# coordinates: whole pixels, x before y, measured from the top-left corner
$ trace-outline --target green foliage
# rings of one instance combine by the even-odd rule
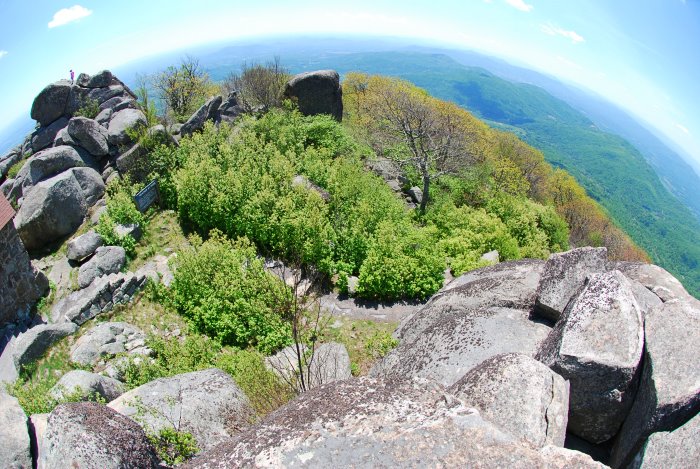
[[[8,170],[6,176],[7,179],[13,179],[15,178],[22,167],[27,161],[29,157],[30,156],[25,156],[20,160],[18,161],[8,168]]]
[[[291,389],[273,372],[266,367],[264,361],[264,356],[255,350],[246,350],[238,351],[226,350],[217,357],[216,366],[231,375],[236,383],[250,400],[251,404],[259,417],[266,415],[289,401],[293,396]]]
[[[208,368],[213,365],[215,358],[221,347],[217,342],[205,336],[193,334],[182,340],[175,338],[164,338],[153,335],[148,337],[146,344],[153,352],[152,360],[145,360],[141,357],[130,356],[122,370],[125,384],[131,389],[156,379]]]
[[[100,218],[96,231],[103,238],[105,245],[117,245],[124,248],[128,256],[133,257],[135,253],[136,242],[131,235],[119,236],[114,229],[117,224],[127,225],[132,224],[136,224],[140,226],[143,232],[146,228],[146,224],[144,215],[138,211],[133,201],[133,195],[136,191],[129,184],[128,180],[115,180],[107,189],[107,210]]]
[[[426,298],[439,289],[442,285],[445,262],[435,242],[437,230],[429,228],[418,229],[405,222],[397,224],[382,222],[378,228],[376,236],[370,244],[366,260],[360,268],[358,294],[365,297],[394,299],[409,298]]]
[[[259,111],[264,112],[275,107],[281,107],[285,83],[289,80],[290,76],[287,70],[280,65],[279,57],[274,60],[263,65],[255,63],[250,65],[243,64],[241,73],[231,73],[224,82],[223,86],[227,92],[237,91],[238,104],[247,112]]]
[[[195,330],[215,338],[225,345],[232,345],[244,348],[251,346],[268,353],[287,345],[290,339],[289,329],[275,310],[278,299],[282,297],[285,286],[278,278],[265,271],[263,261],[257,257],[254,247],[245,237],[231,242],[219,232],[213,231],[209,240],[202,243],[193,237],[193,247],[179,254],[172,287],[175,307],[189,322]]]
[[[378,359],[385,357],[390,351],[398,345],[399,341],[393,337],[388,332],[380,330],[376,330],[367,340],[365,344],[365,348],[368,354],[370,354],[373,358]]]
[[[74,116],[80,116],[85,117],[90,119],[94,119],[98,115],[100,111],[99,102],[94,99],[86,98],[88,99],[83,100],[80,107],[75,111]]]
[[[158,91],[167,109],[177,121],[184,122],[205,102],[208,97],[214,94],[214,88],[207,74],[200,69],[198,59],[185,56],[178,67],[170,66],[154,78],[154,86]]]
[[[150,432],[146,434],[149,441],[153,446],[160,459],[170,466],[179,464],[189,459],[199,451],[196,441],[191,433],[187,432],[179,431],[172,427],[165,427],[156,432]]]

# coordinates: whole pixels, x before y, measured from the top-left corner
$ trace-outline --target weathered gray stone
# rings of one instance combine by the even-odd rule
[[[107,130],[96,121],[85,117],[73,117],[68,123],[68,132],[72,139],[85,149],[91,154],[98,157],[104,156],[109,153],[109,149],[107,141]]]
[[[14,343],[13,352],[14,363],[17,369],[29,364],[42,357],[47,350],[56,342],[61,339],[76,332],[78,328],[75,324],[69,323],[63,323],[59,324],[44,324],[38,325],[29,329],[18,337]]]
[[[426,305],[404,321],[395,334],[401,343],[370,371],[373,376],[409,377],[416,376],[431,378],[446,385],[454,384],[468,371],[488,358],[504,353],[521,353],[534,357],[541,341],[549,335],[550,327],[531,319],[530,315],[541,273],[544,267],[544,261],[527,260],[514,262],[506,262],[469,272],[452,281],[432,298]]]
[[[619,433],[611,457],[611,467],[625,467],[640,449],[645,440],[651,433],[663,431],[672,431],[681,426],[700,411],[700,342],[697,335],[700,328],[700,301],[689,298],[685,301],[671,300],[648,312],[645,323],[645,353],[641,384],[632,408]]]
[[[302,362],[305,375],[304,377],[306,389],[311,389],[333,381],[351,378],[350,358],[344,344],[334,343],[319,344],[315,349],[312,357],[307,357],[307,347],[301,345]],[[274,355],[266,359],[266,365],[286,382],[290,384],[296,389],[302,389],[299,379],[299,358],[295,346],[293,345],[285,348]]]
[[[645,287],[638,281],[630,279],[633,293],[642,313],[642,317],[645,318],[648,312],[657,307],[661,306],[662,302],[660,298],[650,290]]]
[[[104,357],[112,357],[120,353],[139,354],[147,355],[149,351],[145,347],[145,334],[138,328],[125,322],[110,322],[100,324],[94,327],[78,339],[71,349],[71,361],[84,366],[91,366],[96,364]]]
[[[84,73],[80,74],[76,82],[79,86],[89,88],[96,88],[107,87],[111,85],[114,78],[112,74],[109,70],[103,70],[92,76]]]
[[[15,397],[10,396],[3,387],[0,391],[0,443],[0,467],[11,469],[28,469],[32,467],[32,459],[30,449],[30,439],[27,424],[27,418],[18,401]]]
[[[499,253],[497,250],[493,250],[483,254],[480,259],[481,260],[492,264],[496,264],[500,262],[500,258]]]
[[[37,249],[50,242],[57,240],[74,232],[81,224],[87,213],[87,204],[81,187],[72,172],[65,172],[36,184],[25,198],[14,220],[17,230],[27,250]]]
[[[93,257],[87,262],[80,267],[78,274],[78,283],[80,288],[84,288],[91,284],[93,280],[101,276],[119,272],[126,263],[126,254],[124,248],[117,246],[104,246],[97,248]]]
[[[636,376],[642,355],[644,343],[643,319],[628,279],[621,272],[616,271],[592,275],[589,282],[579,296],[572,301],[562,317],[541,347],[536,358],[571,382],[569,421],[569,431],[592,443],[598,444],[607,441],[615,435],[622,424],[632,404],[636,390]]]
[[[337,381],[303,394],[259,423],[185,464],[184,468],[291,467],[465,467],[477,469],[502,467],[522,469],[526,468],[603,467],[589,458],[567,450],[547,448],[537,451],[483,419],[476,410],[444,391],[441,387],[417,380],[399,381],[380,380],[365,377],[357,379]],[[569,465],[569,461],[576,461],[576,465]]]
[[[468,372],[458,381],[448,389],[448,391],[478,409],[482,416],[513,436],[523,439],[537,449],[549,445],[563,446],[565,441],[569,398],[569,383],[545,366],[532,358],[521,354],[504,354],[490,358]]]
[[[103,238],[93,230],[92,230],[69,241],[67,245],[67,259],[74,261],[81,261],[95,253],[97,248],[103,245]]]
[[[86,167],[81,167],[79,168],[72,168],[71,171],[81,188],[83,196],[88,207],[90,207],[103,197],[106,189],[105,183],[98,172],[92,168]]]
[[[58,146],[41,151],[28,160],[18,173],[16,179],[16,185],[21,186],[21,195],[39,182],[61,173],[71,168],[85,166],[86,163],[74,147],[68,146]]]
[[[182,136],[186,136],[202,129],[207,120],[216,120],[218,109],[222,102],[223,98],[220,96],[216,96],[211,98],[195,112],[181,128],[180,132]]]
[[[0,158],[0,180],[6,176],[10,168],[11,167],[22,159],[22,154],[20,149],[15,148],[11,150]],[[3,189],[3,194],[7,195],[7,194]]]
[[[38,121],[43,126],[47,126],[57,119],[64,115],[64,114],[72,86],[68,81],[62,80],[47,86],[36,96],[33,102],[31,110],[31,118]]]
[[[125,387],[122,383],[112,378],[82,370],[72,370],[62,376],[58,383],[49,390],[49,395],[55,399],[60,400],[68,396],[75,397],[76,392],[80,395],[80,400],[93,400],[95,395],[99,395],[107,401],[112,401],[124,393]]]
[[[53,262],[48,275],[47,276],[49,281],[52,282],[55,287],[54,294],[54,299],[61,299],[71,292],[73,284],[72,275],[73,268],[70,264],[67,257],[61,256]]]
[[[0,228],[0,329],[10,324],[19,324],[28,322],[31,308],[48,288],[48,281],[44,275],[33,267],[28,254],[12,222],[8,222],[4,227]]]
[[[157,143],[167,145],[177,145],[176,141],[173,137],[165,128],[162,124],[158,124],[148,129],[148,134],[150,138],[154,139]]]
[[[286,84],[284,92],[285,96],[296,100],[298,104],[300,112],[305,115],[329,114],[339,121],[342,120],[343,105],[342,104],[342,89],[340,85],[339,76],[337,72],[332,70],[322,70],[320,71],[308,72],[299,74],[295,76]]]
[[[72,138],[68,132],[67,126],[58,131],[54,140],[53,145],[54,147],[67,146],[78,146],[78,143]]]
[[[54,322],[70,321],[79,325],[100,314],[112,310],[115,305],[128,303],[139,290],[143,288],[146,282],[146,277],[142,275],[138,276],[130,272],[117,274],[111,274],[97,278],[87,287],[71,294],[55,303],[51,311],[51,317]]]
[[[239,104],[237,95],[237,91],[232,91],[223,101],[219,107],[219,113],[222,120],[229,122],[233,121],[236,117],[243,113],[243,108]]]
[[[113,113],[114,112],[112,108],[107,107],[107,108],[101,110],[97,115],[94,120],[106,128],[107,128],[109,121],[110,120]]]
[[[536,302],[536,313],[550,320],[557,321],[569,302],[583,286],[587,277],[592,274],[605,272],[607,263],[607,248],[597,248],[586,247],[574,249],[563,253],[552,254],[547,261],[538,292]]]
[[[45,127],[41,127],[35,131],[32,135],[31,141],[32,151],[36,153],[52,145],[58,134],[62,130],[68,125],[68,121],[66,118],[62,117]]]
[[[135,241],[139,241],[143,235],[141,228],[138,224],[130,224],[126,225],[116,224],[115,227],[115,233],[118,237],[131,236]]]
[[[116,166],[120,173],[125,173],[131,171],[140,172],[140,164],[147,154],[147,151],[139,144],[135,144],[128,150],[116,159]]]
[[[140,110],[127,108],[113,114],[109,123],[108,132],[108,142],[113,145],[125,145],[130,143],[131,139],[128,134],[127,130],[136,128],[147,125],[146,116]]]
[[[637,281],[654,293],[664,302],[676,299],[681,300],[685,300],[690,296],[682,285],[675,277],[659,266],[649,264],[626,262],[619,262],[614,264],[614,267],[622,272],[629,278]]]
[[[227,439],[237,431],[249,424],[254,413],[246,397],[229,375],[218,369],[208,369],[155,380],[129,391],[107,405],[125,416],[132,417],[155,432],[179,422],[180,431],[190,432],[194,437],[200,449],[208,449]],[[142,416],[137,416],[137,404],[151,410]]]
[[[423,193],[421,189],[418,187],[414,186],[410,188],[409,188],[407,192],[409,196],[414,203],[419,204],[422,202],[423,197]]]
[[[40,451],[48,420],[49,413],[43,413],[41,414],[32,414],[29,418],[29,434],[31,445],[31,452],[35,461],[39,461],[41,457],[41,453]]]
[[[347,286],[348,294],[352,295],[356,294],[358,286],[359,286],[359,277],[355,276],[349,276],[347,280]]]
[[[72,467],[88,469],[159,468],[159,461],[143,430],[132,420],[103,405],[91,402],[60,404],[50,413],[40,452],[39,467],[47,468]]]
[[[636,456],[630,465],[628,469],[645,469],[690,468],[697,467],[700,459],[700,415],[696,415],[689,422],[672,432],[660,432],[652,434],[648,439],[644,447]]]

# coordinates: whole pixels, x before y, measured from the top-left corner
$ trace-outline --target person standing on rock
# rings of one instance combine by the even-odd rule
[[[74,84],[74,72],[71,68],[70,72],[70,76],[71,84]]]

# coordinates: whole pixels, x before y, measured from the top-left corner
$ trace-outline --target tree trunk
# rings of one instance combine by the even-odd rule
[[[422,199],[420,204],[420,208],[419,208],[421,215],[424,215],[428,200],[429,196],[430,176],[429,174],[423,174],[423,192]]]

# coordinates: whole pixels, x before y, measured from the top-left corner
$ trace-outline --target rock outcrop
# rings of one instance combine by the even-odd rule
[[[32,459],[30,449],[30,439],[27,427],[27,418],[17,399],[7,394],[3,387],[0,392],[0,467],[11,469],[27,469],[32,467]]]
[[[115,399],[125,392],[125,386],[120,382],[112,378],[82,370],[72,370],[62,376],[56,385],[49,390],[49,395],[55,399],[60,400],[70,396],[74,398],[79,395],[80,400],[93,400],[96,394],[107,401]]]
[[[631,407],[637,387],[637,371],[642,355],[644,340],[643,320],[630,283],[619,270],[606,273],[592,275],[583,291],[573,300],[538,352],[537,358],[556,372],[571,382],[569,421],[569,431],[595,444],[604,442],[615,436]]]
[[[164,428],[173,427],[192,434],[200,449],[208,449],[225,440],[250,423],[254,413],[246,397],[229,375],[218,369],[208,369],[155,380],[129,391],[107,405],[125,416],[134,418],[143,425],[156,432]]]
[[[49,468],[72,467],[88,469],[159,468],[159,460],[141,427],[132,420],[105,406],[91,402],[61,404],[53,410],[49,416],[46,430],[41,444],[39,467]]]
[[[211,98],[195,112],[181,128],[180,132],[182,136],[190,135],[196,131],[201,130],[207,120],[211,120],[218,121],[218,111],[219,107],[222,103],[223,99],[221,96],[216,96]]]
[[[635,469],[689,468],[697,467],[700,457],[700,415],[696,415],[693,419],[673,432],[660,432],[652,434],[642,450],[636,456],[628,468]]]
[[[700,302],[689,298],[684,302],[670,300],[647,314],[645,325],[645,353],[641,384],[632,408],[619,433],[613,449],[611,464],[614,467],[625,467],[641,448],[646,438],[654,432],[672,431],[678,428],[700,411],[700,366],[698,360],[700,353],[700,341],[697,336],[700,329]]]
[[[62,80],[45,87],[35,98],[31,110],[31,117],[43,126],[49,125],[57,119],[64,116],[72,86],[70,82],[66,80]]]
[[[68,123],[67,130],[71,138],[79,145],[85,149],[93,156],[100,157],[107,155],[109,153],[109,149],[107,141],[108,135],[107,129],[94,120],[83,117],[74,117]]]
[[[587,277],[592,274],[605,272],[607,263],[607,248],[591,248],[585,247],[576,249],[562,253],[557,253],[550,255],[545,267],[537,294],[536,307],[538,314],[550,320],[557,321],[573,296],[582,288]]]
[[[569,383],[541,363],[528,356],[519,354],[502,354],[486,360],[468,372],[456,383],[447,390],[478,410],[483,418],[493,423],[508,433],[529,442],[534,448],[541,448],[548,445],[563,446],[567,427],[567,414],[569,407]]]
[[[146,336],[139,328],[124,322],[107,322],[95,326],[78,339],[71,349],[70,358],[72,362],[84,366],[91,366],[95,365],[104,358],[110,358],[121,353],[147,355],[151,352],[145,345]]]
[[[338,121],[342,120],[343,109],[342,98],[342,89],[340,85],[339,74],[333,70],[321,70],[318,71],[302,73],[295,76],[286,84],[284,94],[297,102],[300,112],[305,115],[329,114]]]
[[[103,238],[93,230],[92,230],[71,240],[67,244],[67,259],[74,261],[81,261],[93,255],[97,249],[103,245]]]
[[[125,249],[119,246],[103,246],[97,248],[93,257],[87,262],[80,267],[78,274],[78,283],[81,288],[85,288],[91,284],[96,278],[106,275],[119,273],[126,262],[126,254]]]
[[[416,376],[430,378],[446,385],[454,384],[468,371],[488,358],[505,353],[520,353],[534,357],[540,343],[549,335],[550,327],[529,318],[545,262],[529,260],[504,263],[470,272],[454,280],[439,292],[421,309],[402,323],[396,334],[402,342],[370,371],[373,376],[407,377]]]
[[[579,468],[603,468],[587,456],[561,448],[553,451],[548,447],[539,451],[501,430],[480,416],[477,411],[439,386],[423,380],[396,381],[364,377],[357,379],[333,382],[306,393],[277,411],[261,422],[186,464],[185,468],[282,467],[459,467],[482,468],[504,467],[515,468],[550,467],[567,467],[566,461],[576,460]]]

